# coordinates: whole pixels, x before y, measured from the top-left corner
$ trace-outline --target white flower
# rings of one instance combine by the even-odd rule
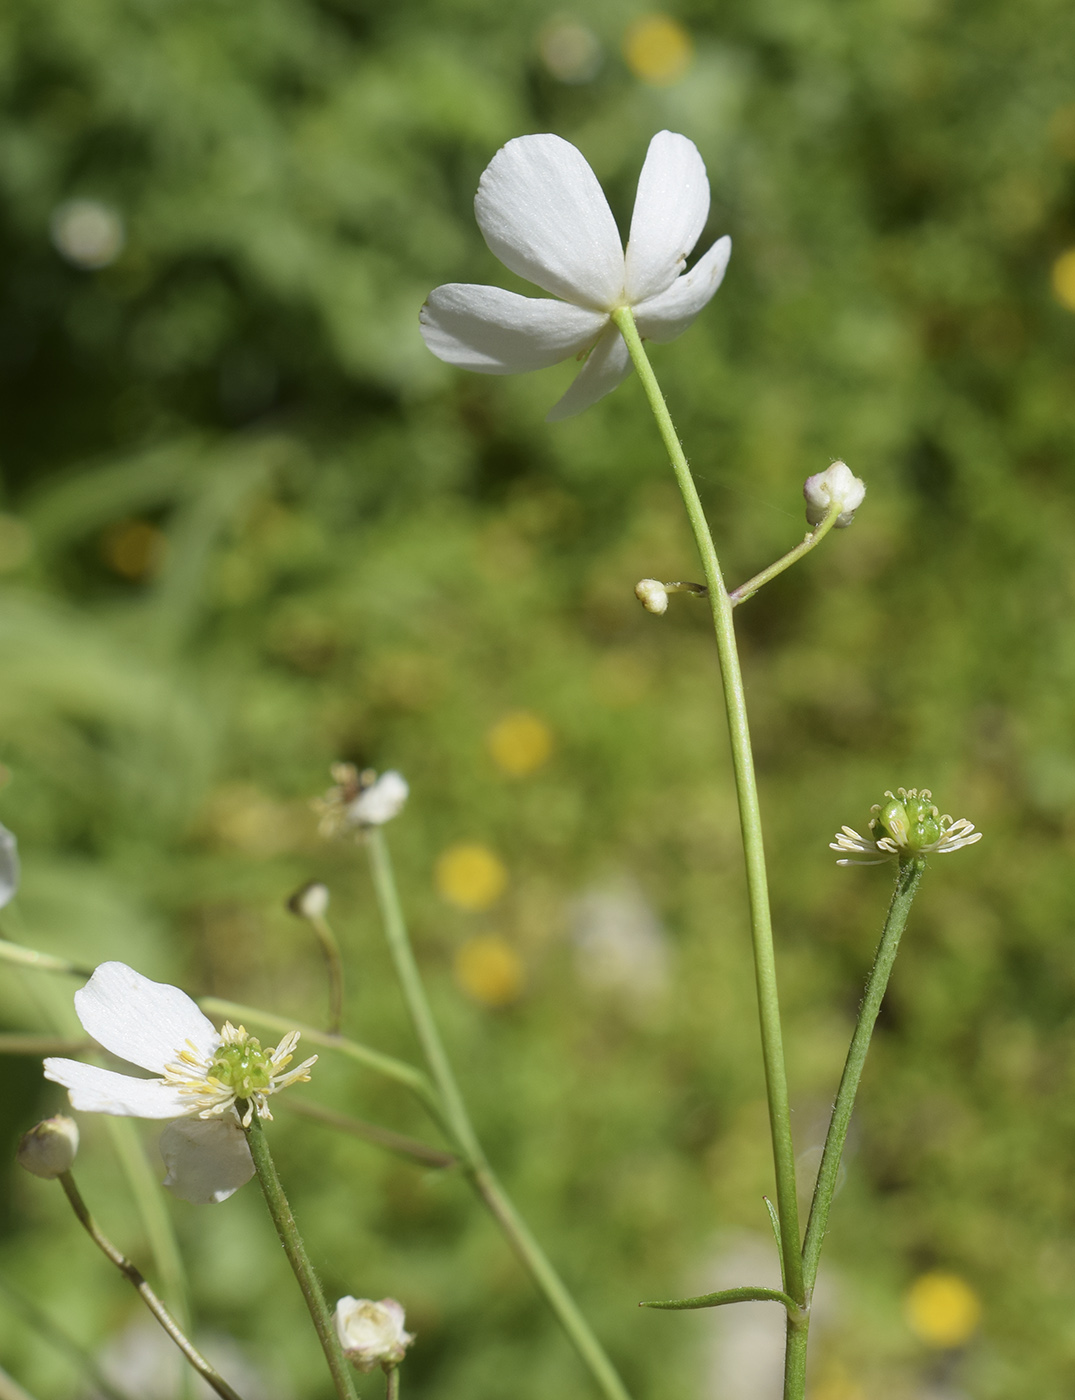
[[[668,607],[668,593],[666,587],[658,580],[648,578],[639,581],[635,588],[635,594],[646,610],[651,613],[658,615],[666,614]]]
[[[335,1312],[335,1323],[341,1346],[347,1356],[360,1371],[370,1372],[378,1365],[388,1368],[397,1364],[403,1359],[407,1347],[415,1340],[414,1335],[404,1331],[405,1312],[401,1304],[389,1297],[378,1302],[346,1296],[338,1301]]]
[[[955,820],[948,814],[941,814],[933,803],[930,789],[898,789],[896,795],[886,790],[884,804],[874,804],[869,825],[870,836],[864,837],[848,826],[843,826],[829,847],[845,855],[860,854],[874,857],[868,860],[839,859],[838,865],[865,865],[882,864],[893,858],[903,859],[931,854],[946,854],[978,842],[983,836],[967,818]]]
[[[391,770],[384,773],[370,786],[363,789],[355,800],[350,803],[347,809],[348,819],[354,824],[362,826],[383,824],[397,816],[401,811],[409,795],[409,785],[399,772]]]
[[[865,483],[860,479],[856,478],[844,462],[836,461],[825,471],[809,477],[803,487],[807,520],[811,526],[816,526],[822,522],[833,507],[839,505],[841,512],[835,522],[834,528],[846,528],[853,522],[855,513],[863,501],[866,491]]]
[[[175,1124],[162,1135],[161,1150],[170,1168],[168,1186],[181,1198],[199,1201],[225,1198],[253,1175],[253,1165],[240,1132],[238,1102],[243,1103],[242,1123],[249,1125],[255,1107],[261,1119],[271,1118],[267,1097],[296,1082],[307,1080],[316,1055],[290,1071],[287,1067],[300,1033],[290,1032],[274,1050],[263,1050],[256,1038],[228,1023],[219,1032],[184,991],[151,981],[121,962],[102,963],[74,998],[76,1011],[86,1032],[107,1051],[159,1076],[146,1080],[64,1058],[45,1059],[45,1077],[66,1087],[75,1110],[158,1119],[209,1119],[203,1131]]]
[[[409,785],[399,772],[390,769],[378,777],[372,768],[361,772],[351,763],[336,763],[331,770],[335,784],[323,798],[314,800],[314,808],[320,815],[319,829],[324,836],[335,836],[346,832],[383,824],[399,815],[409,795]]]
[[[684,332],[720,286],[730,256],[731,238],[721,237],[687,273],[683,268],[703,229],[709,212],[710,194],[704,164],[694,144],[684,136],[663,130],[652,139],[638,184],[626,254],[607,201],[591,168],[577,148],[552,133],[524,136],[508,142],[485,168],[475,200],[475,216],[489,248],[508,268],[559,299],[532,299],[495,287],[452,283],[434,289],[421,313],[421,329],[428,348],[442,360],[481,373],[506,374],[548,367],[569,357],[589,355],[581,371],[548,416],[549,421],[572,417],[614,389],[630,371],[626,342],[610,319],[610,312],[630,306],[642,337],[667,342]]]

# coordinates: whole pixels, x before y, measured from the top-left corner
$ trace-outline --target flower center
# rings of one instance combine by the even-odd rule
[[[271,1053],[263,1049],[255,1037],[244,1035],[242,1039],[221,1042],[208,1068],[208,1075],[230,1089],[237,1099],[247,1099],[271,1089],[273,1070]]]

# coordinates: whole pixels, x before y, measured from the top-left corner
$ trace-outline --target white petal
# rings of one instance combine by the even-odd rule
[[[607,318],[602,313],[551,300],[525,297],[499,288],[468,284],[447,284],[434,290],[420,312],[421,332],[429,349],[442,360],[479,373],[504,374],[546,368],[580,352],[595,340]]]
[[[610,323],[595,346],[582,369],[564,395],[547,415],[546,421],[558,421],[581,412],[617,387],[630,371],[631,365],[627,347],[618,329]]]
[[[121,962],[101,963],[85,986],[74,995],[76,1013],[88,1034],[110,1052],[141,1067],[161,1073],[189,1039],[200,1054],[209,1055],[220,1041],[215,1027],[184,992],[170,985],[155,983]]]
[[[14,896],[18,889],[20,877],[20,865],[17,850],[17,842],[14,834],[0,824],[0,908],[6,906]]]
[[[71,1105],[77,1110],[156,1119],[177,1117],[190,1111],[191,1101],[189,1097],[180,1096],[176,1088],[154,1079],[140,1079],[77,1061],[51,1057],[44,1060],[45,1077],[68,1088]]]
[[[634,308],[636,323],[642,336],[657,342],[669,342],[685,331],[715,293],[722,282],[731,252],[731,238],[726,235],[716,242],[691,270],[681,276],[665,291]]]
[[[508,268],[547,291],[576,304],[607,311],[619,303],[623,293],[624,263],[620,234],[597,178],[578,149],[552,133],[513,138],[496,155],[482,175],[475,201],[475,215],[489,248]]]
[[[628,304],[635,305],[667,289],[678,276],[702,232],[709,211],[710,191],[704,164],[693,142],[683,136],[664,130],[652,138],[639,180],[626,254],[625,290]]]
[[[244,1132],[232,1118],[183,1118],[168,1126],[161,1135],[159,1147],[168,1171],[163,1183],[175,1196],[194,1204],[218,1203],[226,1199],[255,1175],[255,1169]]]

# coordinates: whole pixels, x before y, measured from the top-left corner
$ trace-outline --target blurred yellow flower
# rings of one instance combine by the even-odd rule
[[[959,1275],[944,1271],[931,1271],[917,1278],[908,1291],[905,1301],[905,1313],[910,1326],[920,1339],[933,1346],[944,1348],[959,1347],[968,1341],[978,1327],[982,1309],[979,1297]]]
[[[1075,311],[1075,247],[1068,249],[1057,258],[1052,267],[1052,280],[1054,292],[1059,302],[1068,310]]]
[[[453,970],[458,985],[471,999],[487,1006],[500,1007],[516,1001],[522,992],[525,978],[523,963],[517,952],[499,934],[473,936],[463,943],[455,955]]]
[[[116,573],[135,582],[156,574],[162,565],[167,548],[167,540],[162,531],[151,523],[141,520],[128,520],[110,527],[101,540],[101,554],[107,565]]]
[[[668,85],[676,82],[685,74],[693,59],[694,48],[691,36],[679,22],[667,15],[653,14],[636,21],[627,29],[623,42],[623,53],[628,67],[635,76],[652,85]]]
[[[526,776],[543,766],[551,756],[554,741],[551,729],[539,716],[526,711],[516,711],[505,716],[490,728],[486,736],[486,743],[496,765],[505,773],[514,777]]]
[[[460,843],[447,848],[437,860],[434,873],[435,884],[438,892],[446,901],[468,910],[483,910],[494,904],[504,891],[508,877],[506,868],[498,856],[485,845],[477,843]]]

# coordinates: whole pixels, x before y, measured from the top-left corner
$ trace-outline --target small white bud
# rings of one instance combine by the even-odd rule
[[[833,506],[839,506],[841,512],[835,522],[834,528],[845,528],[850,525],[866,493],[865,483],[860,479],[856,478],[844,462],[836,461],[825,471],[809,477],[804,485],[803,492],[806,503],[806,519],[811,526],[816,526],[822,522]]]
[[[16,1160],[25,1169],[34,1175],[44,1179],[54,1179],[69,1171],[74,1162],[79,1143],[79,1130],[74,1120],[61,1114],[41,1122],[24,1134],[17,1149]]]
[[[295,892],[288,901],[288,908],[297,915],[311,920],[323,918],[327,911],[330,901],[330,893],[328,888],[323,882],[311,881]]]
[[[663,615],[668,609],[668,593],[663,583],[654,579],[643,579],[635,587],[635,594],[646,610],[654,614]]]
[[[381,825],[397,816],[403,808],[409,794],[409,786],[400,773],[391,770],[382,774],[371,786],[364,788],[348,806],[346,812],[348,823],[361,826]]]
[[[346,1296],[337,1302],[334,1321],[341,1346],[347,1356],[360,1371],[369,1372],[379,1365],[387,1369],[401,1362],[407,1348],[415,1339],[414,1335],[404,1331],[405,1311],[399,1302],[391,1298],[374,1301]]]

